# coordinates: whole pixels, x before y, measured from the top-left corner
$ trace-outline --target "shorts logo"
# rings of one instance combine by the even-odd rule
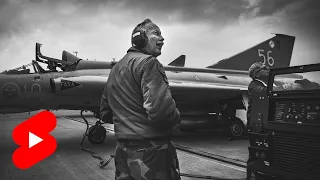
[[[57,144],[56,140],[53,136],[48,133],[55,129],[57,123],[56,118],[54,114],[48,111],[42,111],[18,125],[13,131],[12,136],[15,143],[20,146],[20,147],[15,150],[12,156],[12,160],[15,166],[21,169],[27,169],[43,160],[53,154],[57,148]]]

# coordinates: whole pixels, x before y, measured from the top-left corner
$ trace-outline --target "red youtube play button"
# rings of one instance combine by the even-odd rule
[[[54,137],[49,134],[55,128],[57,123],[56,118],[54,114],[48,111],[43,111],[23,122],[16,127],[13,131],[12,135],[14,140],[16,144],[21,146],[15,150],[12,157],[13,162],[18,168],[22,169],[26,169],[32,166],[48,157],[54,153],[57,147],[57,143]]]

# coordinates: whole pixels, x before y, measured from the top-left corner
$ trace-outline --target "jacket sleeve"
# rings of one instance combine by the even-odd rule
[[[180,122],[180,115],[179,111],[176,107],[176,104],[172,97],[167,78],[163,67],[157,59],[152,57],[147,60],[141,73],[141,87],[143,95],[143,107],[145,108],[148,115],[148,119],[152,121],[157,125],[161,127],[165,127],[169,128]]]
[[[113,114],[108,102],[107,95],[107,87],[106,85],[103,91],[100,105],[100,117],[102,121],[106,123],[111,123],[112,125],[113,121],[112,120]]]

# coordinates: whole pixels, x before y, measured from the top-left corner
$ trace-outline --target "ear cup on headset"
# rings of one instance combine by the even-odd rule
[[[139,30],[134,33],[133,32],[132,39],[132,44],[140,48],[144,48],[146,46],[148,39],[145,31],[140,29],[141,30]]]

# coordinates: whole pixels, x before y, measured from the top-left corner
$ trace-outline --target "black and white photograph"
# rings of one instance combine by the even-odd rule
[[[320,1],[314,0],[120,0],[0,0],[0,156],[0,180],[191,180],[204,179],[227,180],[320,180]]]

